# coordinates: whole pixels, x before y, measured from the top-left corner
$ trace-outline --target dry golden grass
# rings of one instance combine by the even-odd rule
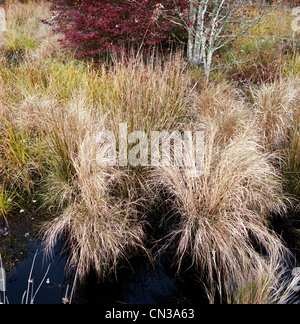
[[[59,238],[65,238],[67,248],[70,256],[69,263],[70,269],[76,269],[76,279],[82,281],[92,268],[96,271],[99,277],[103,279],[108,275],[116,271],[118,263],[125,260],[132,253],[136,253],[144,248],[145,233],[143,221],[139,209],[141,203],[136,196],[133,178],[129,176],[129,171],[114,167],[100,167],[96,159],[101,150],[106,150],[105,145],[101,146],[97,143],[96,137],[104,128],[103,123],[104,119],[100,113],[96,113],[79,103],[72,102],[62,109],[54,109],[49,119],[45,120],[49,134],[48,141],[49,156],[48,160],[49,166],[44,191],[44,201],[51,209],[58,210],[59,215],[43,227],[45,243],[49,254]]]
[[[298,77],[290,78],[280,80],[270,84],[264,84],[258,88],[254,89],[252,94],[254,102],[254,112],[257,119],[258,127],[260,131],[262,139],[264,145],[270,148],[278,148],[283,147],[286,137],[293,129],[295,125],[296,116],[299,111],[300,91],[300,81]]]
[[[47,184],[48,194],[53,194],[53,206],[61,206],[62,213],[44,226],[43,230],[47,249],[50,253],[58,239],[65,237],[65,243],[70,256],[69,266],[76,271],[76,278],[82,281],[92,267],[97,273],[100,279],[104,279],[106,275],[116,271],[118,263],[125,259],[132,254],[144,249],[144,242],[146,235],[142,218],[138,208],[140,204],[136,197],[132,179],[126,172],[118,168],[104,168],[99,166],[96,160],[96,154],[99,149],[96,145],[94,136],[86,134],[76,150],[71,144],[63,150],[69,154],[68,161],[69,162],[67,176],[64,169],[60,171],[56,168],[49,173]],[[60,161],[53,161],[53,167],[65,166],[64,162]],[[58,154],[56,146],[52,152]]]
[[[155,198],[148,192],[150,175],[155,194],[167,192],[175,214],[180,216],[180,223],[174,223],[167,236],[167,245],[177,244],[176,257],[178,268],[183,270],[186,261],[192,263],[196,272],[203,273],[211,300],[220,285],[223,298],[232,303],[260,302],[279,302],[278,295],[272,295],[271,285],[278,287],[277,291],[284,289],[279,283],[278,272],[288,254],[280,239],[269,228],[269,216],[273,213],[284,213],[287,201],[283,197],[282,180],[270,162],[270,155],[261,147],[262,137],[256,115],[251,118],[252,110],[235,90],[227,84],[209,85],[191,93],[189,76],[180,67],[180,57],[169,61],[163,68],[159,61],[147,64],[135,59],[127,64],[117,64],[110,68],[95,69],[94,67],[54,62],[42,65],[29,59],[12,70],[3,66],[0,76],[3,81],[2,115],[10,124],[19,136],[25,131],[27,137],[20,151],[37,163],[42,175],[40,194],[44,202],[54,216],[43,228],[45,243],[50,254],[58,239],[64,239],[70,256],[69,266],[76,271],[77,279],[81,282],[92,268],[96,270],[100,279],[117,271],[119,263],[129,258],[132,253],[149,253],[144,246],[148,239],[144,216],[148,213]],[[112,130],[117,137],[120,122],[128,124],[128,130],[145,130],[148,135],[151,130],[193,129],[205,131],[206,156],[204,176],[190,179],[184,170],[174,167],[147,170],[115,167],[100,167],[96,160],[97,153],[108,148],[104,145],[99,147],[96,140],[97,134],[104,129]],[[272,264],[261,252],[273,259]],[[3,132],[8,136],[7,129],[3,128]]]
[[[57,240],[64,238],[70,256],[69,265],[71,269],[76,268],[77,280],[83,280],[91,268],[96,269],[100,279],[116,271],[118,263],[125,260],[132,253],[139,251],[147,252],[144,247],[147,237],[145,230],[144,214],[148,212],[145,206],[151,205],[151,199],[143,187],[143,176],[148,173],[138,169],[114,167],[101,167],[95,159],[101,150],[105,151],[108,147],[97,144],[97,135],[104,130],[112,130],[117,137],[120,123],[128,123],[128,132],[135,130],[143,130],[147,132],[175,127],[182,122],[187,114],[189,89],[189,79],[184,77],[179,58],[172,59],[163,67],[161,61],[145,63],[140,57],[125,64],[116,64],[112,67],[98,68],[74,62],[66,63],[53,62],[43,63],[28,58],[16,66],[12,67],[4,65],[0,73],[3,84],[3,118],[13,130],[13,139],[18,138],[18,153],[10,157],[18,157],[14,164],[23,172],[22,180],[26,172],[31,175],[29,162],[34,161],[41,174],[38,184],[39,194],[44,203],[55,216],[43,228],[45,243],[49,254]],[[18,170],[11,164],[8,169],[16,175]],[[3,158],[10,153],[9,146],[5,146]],[[8,128],[4,128],[5,135],[9,136]]]
[[[185,265],[192,266],[196,273],[201,274],[211,303],[221,294],[221,300],[230,303],[287,303],[290,299],[292,290],[288,283],[283,282],[281,271],[290,255],[282,240],[268,227],[272,213],[284,214],[290,201],[284,195],[284,180],[272,163],[275,148],[287,153],[291,168],[299,165],[299,134],[298,130],[299,80],[295,78],[278,81],[253,90],[252,104],[247,103],[244,96],[227,83],[191,86],[191,77],[185,66],[181,56],[164,59],[149,57],[145,64],[145,59],[133,57],[126,61],[114,61],[112,65],[95,66],[69,59],[62,62],[55,38],[51,38],[48,29],[43,29],[38,20],[49,16],[48,5],[42,2],[38,4],[13,2],[10,7],[9,30],[6,40],[7,50],[21,44],[27,54],[14,65],[1,56],[0,78],[0,185],[10,180],[19,194],[31,195],[34,189],[51,216],[42,229],[47,250],[50,254],[58,240],[63,239],[69,255],[69,267],[76,272],[76,280],[81,282],[93,267],[101,279],[117,271],[118,265],[138,253],[150,253],[145,246],[150,237],[144,215],[149,214],[157,198],[167,197],[168,206],[172,207],[173,222],[166,234],[166,248],[172,245],[176,250],[174,258],[179,271],[185,270]],[[97,135],[104,130],[111,130],[117,138],[120,123],[128,123],[128,132],[142,130],[148,135],[151,131],[200,130],[205,131],[205,168],[202,177],[191,178],[184,169],[176,167],[140,168],[112,166],[100,166],[96,157],[108,150],[107,144],[97,145]],[[0,211],[8,200],[0,197]],[[45,43],[49,35],[49,49]]]
[[[36,60],[44,60],[56,57],[62,58],[64,54],[60,47],[58,41],[62,36],[52,32],[51,27],[44,24],[41,20],[49,20],[52,16],[50,12],[50,3],[45,1],[39,1],[31,0],[23,3],[16,0],[7,0],[7,27],[2,41],[7,51],[18,51],[25,52]]]
[[[266,262],[266,258],[262,258],[255,269],[251,268],[248,268],[248,272],[244,272],[238,279],[236,289],[231,289],[234,287],[227,282],[223,288],[219,289],[218,293],[223,297],[223,301],[230,304],[290,304],[297,303],[297,298],[295,292],[295,288],[299,282],[300,276],[296,275],[293,279],[290,279],[290,271],[282,269],[282,264],[275,254],[274,258],[271,256]],[[208,297],[211,303],[214,303],[217,295],[215,288],[211,290],[207,290]],[[220,285],[220,282],[214,286]]]
[[[290,195],[294,197],[294,210],[290,211],[292,215],[300,204],[299,200],[300,194],[299,188],[300,166],[299,160],[300,154],[300,136],[299,119],[300,109],[299,105],[300,99],[300,81],[298,76],[289,76],[273,83],[263,85],[253,91],[253,98],[254,102],[253,107],[262,143],[266,151],[274,152],[276,165],[281,171],[285,185],[285,191]]]
[[[250,130],[238,135],[227,145],[216,138],[216,125],[210,125],[211,129],[207,128],[205,169],[202,178],[190,178],[185,171],[175,168],[163,168],[159,170],[156,180],[163,188],[168,188],[175,215],[180,214],[180,222],[170,234],[169,244],[176,242],[178,245],[176,254],[179,268],[186,257],[191,258],[191,262],[198,270],[209,274],[212,281],[216,270],[222,272],[222,284],[229,280],[234,283],[235,276],[239,276],[249,267],[255,267],[258,260],[258,255],[254,248],[256,244],[269,255],[281,255],[284,248],[278,237],[268,229],[268,216],[273,212],[281,213],[286,207],[282,199],[281,182],[275,170],[268,161],[268,157],[262,153],[255,137],[250,134]]]
[[[270,218],[272,214],[284,214],[288,201],[284,196],[282,182],[279,173],[271,163],[272,157],[269,153],[264,153],[256,124],[249,119],[249,108],[241,99],[237,101],[236,96],[225,84],[215,87],[209,86],[200,93],[198,100],[194,100],[195,130],[203,130],[205,134],[205,160],[203,176],[196,178],[191,178],[186,170],[176,167],[158,168],[154,173],[153,185],[156,191],[160,189],[164,192],[168,192],[170,206],[172,206],[173,224],[170,228],[164,248],[175,247],[175,261],[180,272],[189,264],[199,273],[203,274],[202,281],[207,284],[208,295],[214,300],[215,294],[221,294],[223,301],[231,303],[278,303],[280,293],[274,294],[273,287],[277,287],[277,292],[285,290],[284,286],[280,284],[279,271],[289,257],[289,253],[278,235],[270,229]],[[211,95],[215,88],[215,96]]]

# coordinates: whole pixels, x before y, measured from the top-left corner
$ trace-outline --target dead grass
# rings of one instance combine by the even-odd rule
[[[294,206],[290,214],[296,213],[299,206],[299,169],[299,112],[300,88],[299,77],[295,76],[289,76],[273,83],[264,85],[260,88],[254,89],[253,94],[255,117],[259,126],[259,132],[262,143],[266,151],[273,152],[276,157],[274,160],[275,165],[281,172],[285,186],[285,192],[294,198]]]
[[[147,132],[175,127],[182,122],[187,114],[189,87],[189,79],[183,75],[180,58],[171,59],[163,68],[161,61],[146,63],[140,57],[125,64],[117,64],[109,68],[97,68],[76,62],[62,63],[56,61],[45,63],[28,58],[13,68],[4,64],[0,73],[3,81],[3,119],[9,126],[2,129],[9,141],[3,141],[3,158],[9,157],[12,162],[7,168],[15,176],[20,174],[16,170],[23,170],[19,178],[23,187],[26,172],[31,176],[31,161],[40,172],[40,177],[36,184],[33,176],[28,178],[29,183],[38,185],[38,193],[43,203],[54,216],[43,228],[45,244],[50,254],[57,240],[64,238],[70,257],[69,263],[70,269],[76,268],[77,279],[81,282],[92,268],[96,270],[100,278],[115,272],[119,263],[127,259],[132,253],[147,252],[144,246],[147,239],[145,228],[144,216],[151,203],[145,198],[150,196],[143,187],[143,178],[148,172],[143,173],[141,169],[113,167],[101,167],[96,160],[101,151],[107,151],[107,146],[97,144],[97,135],[104,130],[110,130],[118,137],[119,123],[127,123],[129,133],[133,130],[143,130]]]
[[[299,92],[300,83],[298,77],[283,79],[269,84],[265,84],[253,90],[254,109],[264,146],[275,149],[278,148],[283,147],[286,136],[293,130],[297,113],[299,109],[300,91]]]
[[[180,223],[171,231],[168,245],[175,243],[178,245],[176,254],[179,269],[186,257],[191,258],[191,263],[200,272],[209,274],[209,278],[212,282],[216,270],[222,274],[222,284],[230,280],[232,284],[248,267],[256,269],[260,259],[254,247],[256,245],[268,255],[276,255],[281,257],[284,248],[278,237],[268,229],[268,217],[271,212],[281,213],[284,208],[280,180],[275,171],[268,161],[268,157],[261,153],[255,138],[246,132],[235,137],[229,144],[224,147],[224,142],[216,141],[216,125],[211,125],[211,129],[207,129],[205,172],[201,178],[190,178],[183,170],[171,168],[164,168],[159,170],[156,180],[164,188],[168,188],[175,214],[180,214]]]
[[[284,214],[288,201],[284,198],[282,182],[279,173],[271,163],[271,155],[265,153],[261,146],[258,129],[253,121],[247,122],[249,115],[249,109],[242,101],[236,102],[232,93],[224,84],[216,87],[215,95],[212,97],[213,86],[203,90],[195,104],[194,115],[199,118],[193,129],[205,130],[205,163],[204,174],[198,178],[191,178],[186,170],[174,167],[158,168],[154,174],[154,187],[168,192],[173,218],[175,223],[171,226],[165,247],[176,246],[175,261],[180,272],[189,264],[199,273],[204,274],[203,282],[207,284],[207,288],[213,295],[217,292],[228,302],[262,302],[276,302],[278,295],[273,294],[273,285],[280,286],[278,279],[278,272],[288,258],[289,252],[276,234],[270,230],[269,224],[271,213]]]
[[[172,207],[172,226],[167,228],[165,248],[175,246],[174,260],[180,272],[185,270],[186,264],[202,277],[210,301],[214,302],[219,294],[222,301],[230,303],[287,303],[292,292],[288,283],[283,282],[281,270],[285,268],[289,253],[279,237],[269,228],[272,213],[284,214],[290,202],[284,195],[284,178],[272,163],[279,150],[287,153],[291,166],[299,166],[299,137],[297,119],[299,96],[299,80],[295,78],[277,81],[253,90],[251,104],[247,103],[244,96],[227,83],[192,85],[190,72],[186,70],[181,55],[164,60],[150,56],[145,64],[145,59],[133,57],[127,61],[115,61],[113,65],[96,66],[76,61],[70,57],[63,62],[54,39],[50,38],[49,49],[45,43],[50,31],[40,25],[37,18],[48,17],[48,5],[42,3],[38,5],[13,2],[10,7],[9,29],[6,46],[15,51],[14,44],[22,45],[26,55],[16,64],[10,64],[5,57],[1,57],[0,78],[0,185],[8,180],[16,184],[18,194],[30,195],[35,190],[51,217],[42,229],[47,250],[50,254],[57,241],[63,239],[69,255],[69,268],[76,272],[76,281],[82,282],[91,269],[95,269],[100,279],[104,280],[108,274],[117,274],[118,265],[138,253],[150,253],[146,247],[149,237],[147,217],[155,206],[156,199],[167,197],[166,204]],[[108,150],[107,143],[97,144],[97,135],[104,130],[110,130],[118,137],[120,123],[128,123],[128,132],[142,130],[148,134],[152,131],[201,130],[205,131],[205,170],[201,177],[191,178],[186,171],[178,167],[138,168],[100,165],[96,158]]]
[[[58,57],[63,58],[64,54],[57,40],[63,36],[53,33],[50,26],[45,25],[42,20],[48,21],[52,16],[50,12],[50,3],[45,1],[39,1],[38,4],[35,0],[31,0],[23,3],[16,0],[9,0],[7,4],[7,30],[4,34],[4,46],[7,51],[14,51],[25,52],[36,60],[44,60]]]

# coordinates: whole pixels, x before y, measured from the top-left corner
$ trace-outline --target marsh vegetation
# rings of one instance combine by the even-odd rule
[[[216,60],[227,67],[213,70],[208,83],[201,69],[189,66],[182,51],[141,53],[125,58],[114,53],[100,62],[86,61],[75,58],[72,52],[62,48],[57,40],[62,36],[53,33],[51,27],[41,22],[52,18],[48,2],[9,0],[7,30],[1,37],[0,70],[0,229],[0,252],[5,265],[15,258],[12,251],[15,244],[14,228],[24,229],[43,241],[48,255],[62,239],[68,258],[65,270],[73,274],[76,288],[82,286],[92,271],[100,282],[115,280],[121,265],[129,267],[132,257],[143,256],[153,265],[164,252],[172,256],[169,265],[176,277],[191,270],[193,279],[204,289],[207,302],[237,304],[278,304],[296,302],[295,285],[299,279],[291,276],[291,268],[298,266],[295,253],[300,244],[300,124],[299,120],[300,98],[300,74],[299,33],[289,40],[276,39],[276,31],[284,27],[287,35],[293,34],[290,25],[286,24],[279,28],[276,22],[263,24],[254,31],[261,37],[273,30],[274,38],[256,42],[251,38],[241,38],[218,53]],[[127,123],[128,131],[143,130],[147,135],[152,131],[204,131],[205,162],[203,176],[194,178],[189,177],[185,170],[177,166],[162,167],[103,166],[96,162],[99,149],[106,151],[105,143],[100,148],[95,136],[105,129],[112,130],[117,138],[120,123]]]

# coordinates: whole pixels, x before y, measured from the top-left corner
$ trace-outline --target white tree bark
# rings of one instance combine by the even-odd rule
[[[278,9],[280,4],[285,0],[274,0],[272,4],[268,4],[268,2],[264,0],[188,0],[189,4],[189,12],[187,16],[180,12],[177,5],[177,0],[173,0],[174,10],[159,10],[159,15],[173,23],[179,25],[188,30],[187,57],[190,62],[195,65],[202,65],[204,70],[205,75],[208,81],[213,64],[214,53],[239,38],[245,36],[255,25],[264,23],[263,18],[275,15],[274,9]],[[250,15],[248,16],[244,13],[254,5],[259,8],[259,15],[255,17]],[[127,0],[135,3],[139,4],[139,0]],[[234,24],[234,28],[230,27]]]
[[[208,81],[213,64],[213,59],[215,52],[229,43],[246,34],[253,27],[258,24],[263,23],[262,18],[269,16],[274,15],[273,9],[278,7],[283,0],[274,1],[272,5],[265,4],[265,1],[256,1],[256,6],[260,6],[260,14],[256,17],[249,17],[241,15],[245,10],[249,9],[253,4],[251,0],[190,0],[188,21],[183,22],[182,13],[177,13],[174,9],[173,16],[169,13],[164,17],[188,29],[187,59],[194,65],[202,65],[204,70],[205,75]],[[175,8],[179,8],[176,5],[176,0],[173,0]],[[178,19],[173,18],[177,15]],[[234,24],[234,28],[230,27]]]

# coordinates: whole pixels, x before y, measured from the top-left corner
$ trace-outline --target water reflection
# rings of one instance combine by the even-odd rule
[[[29,304],[30,300],[34,295],[37,290],[39,290],[34,300],[34,304],[61,304],[66,292],[67,285],[69,284],[65,277],[64,272],[66,260],[64,256],[60,254],[59,247],[55,252],[52,259],[45,259],[41,244],[37,241],[31,241],[28,250],[28,257],[23,261],[17,264],[15,268],[11,273],[7,274],[7,297],[10,304],[21,304],[23,299],[24,304],[26,301],[26,295]],[[32,270],[32,282],[28,282],[29,277],[33,263],[34,260],[34,266]],[[30,287],[30,291],[28,295],[23,293],[28,289],[28,284]],[[49,267],[49,271],[47,272],[48,267]]]

